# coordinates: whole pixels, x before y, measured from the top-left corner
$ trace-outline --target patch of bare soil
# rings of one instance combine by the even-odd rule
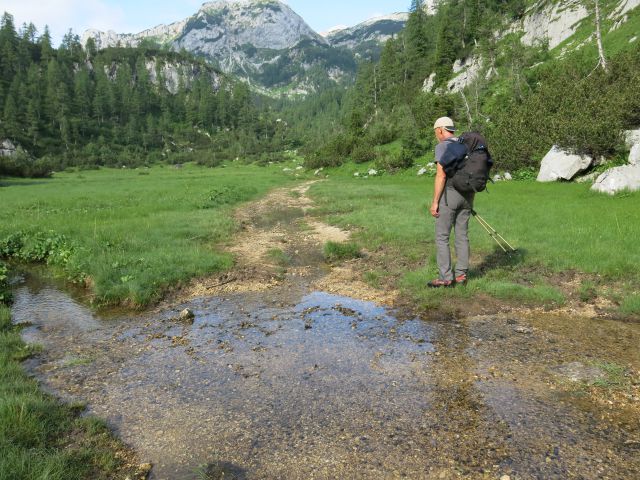
[[[349,232],[323,222],[310,213],[315,204],[308,194],[309,187],[316,181],[308,181],[294,188],[283,188],[275,190],[259,201],[247,204],[236,212],[235,219],[240,226],[240,232],[226,248],[237,260],[233,270],[220,276],[195,280],[178,295],[181,300],[208,295],[220,295],[245,292],[260,292],[291,284],[365,300],[375,301],[381,304],[392,305],[398,296],[398,290],[377,289],[361,280],[366,259],[357,259],[334,265],[325,262],[322,252],[325,242],[347,242],[351,236]]]

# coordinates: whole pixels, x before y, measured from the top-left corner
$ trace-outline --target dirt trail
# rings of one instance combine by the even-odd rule
[[[317,181],[308,181],[294,188],[283,188],[275,190],[260,200],[246,205],[236,212],[236,220],[241,227],[241,231],[227,248],[238,260],[232,272],[218,277],[196,280],[174,298],[194,298],[204,295],[222,295],[230,293],[266,291],[276,286],[291,284],[293,289],[302,284],[308,288],[389,305],[393,304],[399,293],[395,290],[382,290],[374,288],[361,280],[362,260],[357,259],[343,262],[339,265],[331,265],[325,262],[322,255],[323,246],[327,241],[344,242],[349,240],[350,233],[322,222],[311,214],[314,204],[307,191]]]
[[[603,479],[640,478],[640,325],[559,313],[522,311],[457,318],[437,316],[420,318],[384,307],[398,300],[397,292],[380,292],[359,280],[367,258],[331,266],[324,261],[321,248],[326,240],[347,241],[348,233],[324,224],[312,215],[313,204],[307,194],[310,182],[290,190],[280,189],[237,212],[242,229],[229,250],[237,256],[237,266],[228,275],[195,281],[159,308],[141,315],[101,319],[56,287],[29,275],[16,287],[13,319],[29,325],[24,331],[25,340],[43,344],[43,353],[26,365],[50,391],[70,401],[83,401],[139,453],[141,460],[153,463],[152,479],[428,479]],[[178,313],[186,307],[195,313],[194,322],[178,320]]]

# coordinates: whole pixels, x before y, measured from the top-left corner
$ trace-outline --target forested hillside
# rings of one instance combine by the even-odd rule
[[[70,166],[119,165],[193,161],[215,166],[225,159],[272,161],[276,152],[301,147],[308,167],[338,165],[350,159],[356,162],[376,161],[378,168],[391,171],[408,167],[433,147],[432,121],[442,115],[452,116],[463,130],[479,130],[487,134],[499,168],[530,175],[553,144],[616,162],[622,155],[621,130],[640,125],[640,40],[640,12],[633,0],[599,0],[599,16],[606,70],[598,56],[594,0],[531,1],[527,0],[448,0],[429,11],[422,0],[412,0],[406,27],[387,41],[379,58],[360,58],[355,84],[349,87],[325,81],[316,92],[299,99],[264,97],[247,85],[219,72],[214,66],[184,51],[177,52],[142,39],[135,47],[98,49],[90,37],[84,47],[71,31],[56,50],[46,29],[41,35],[29,24],[17,31],[10,14],[4,14],[0,27],[0,141],[7,139],[22,149],[17,155],[2,158],[0,173],[35,175]],[[263,72],[265,83],[276,85],[303,71],[308,73],[321,66],[306,65],[310,54],[323,56],[303,41],[297,49],[309,48],[309,56],[283,55]]]
[[[204,62],[187,54],[148,48],[143,45],[136,48],[109,48],[98,51],[90,40],[84,49],[77,36],[67,33],[58,49],[53,48],[48,30],[39,35],[33,25],[26,25],[17,33],[11,15],[4,13],[0,29],[0,139],[7,139],[22,148],[18,154],[2,160],[0,173],[38,175],[69,166],[140,165],[164,159],[170,161],[196,160],[213,165],[225,158],[249,155],[272,150],[282,150],[280,124],[260,107],[245,84],[231,81]]]
[[[526,1],[474,0],[451,0],[441,3],[434,15],[428,15],[421,0],[413,0],[407,27],[395,38],[388,41],[379,62],[361,64],[356,84],[347,95],[340,132],[308,159],[309,166],[335,165],[348,158],[358,161],[378,159],[379,167],[388,169],[408,167],[418,155],[432,148],[432,121],[442,115],[452,116],[463,128],[483,131],[490,137],[493,153],[502,168],[520,170],[537,167],[542,157],[554,143],[582,153],[614,159],[621,145],[620,130],[640,124],[640,50],[636,36],[640,20],[637,7],[622,18],[615,14],[621,3],[614,1],[600,1],[603,45],[609,63],[606,70],[599,65],[595,37],[594,3],[564,2],[540,2],[531,7]],[[587,17],[578,22],[575,33],[551,50],[548,40],[541,38],[527,44],[523,39],[525,32],[517,30],[514,25],[555,4],[560,8],[586,8]],[[402,140],[402,151],[378,156],[372,147]]]

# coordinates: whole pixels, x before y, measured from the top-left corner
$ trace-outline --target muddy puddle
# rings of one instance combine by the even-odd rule
[[[604,394],[604,404],[589,395],[586,385],[606,378],[603,362],[624,366],[629,375],[637,375],[640,328],[632,324],[548,316],[488,316],[446,321],[405,318],[373,303],[284,285],[268,292],[248,292],[198,298],[142,316],[99,317],[56,286],[28,275],[15,287],[14,321],[30,325],[23,330],[26,341],[43,344],[43,353],[26,364],[48,390],[68,401],[87,401],[89,412],[105,418],[121,438],[138,451],[142,461],[154,463],[150,479],[291,479],[500,478],[507,474],[511,479],[564,478],[604,479],[637,478],[640,472],[640,432],[638,402],[628,384]],[[192,324],[179,321],[176,314],[187,306],[196,314]]]

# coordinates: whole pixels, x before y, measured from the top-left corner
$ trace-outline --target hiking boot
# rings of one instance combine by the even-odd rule
[[[443,287],[447,288],[452,287],[454,286],[454,282],[449,280],[436,279],[429,282],[428,282],[427,286],[431,288],[438,288]]]
[[[463,273],[455,277],[455,283],[458,284],[462,285],[466,285],[467,281],[467,275]]]

